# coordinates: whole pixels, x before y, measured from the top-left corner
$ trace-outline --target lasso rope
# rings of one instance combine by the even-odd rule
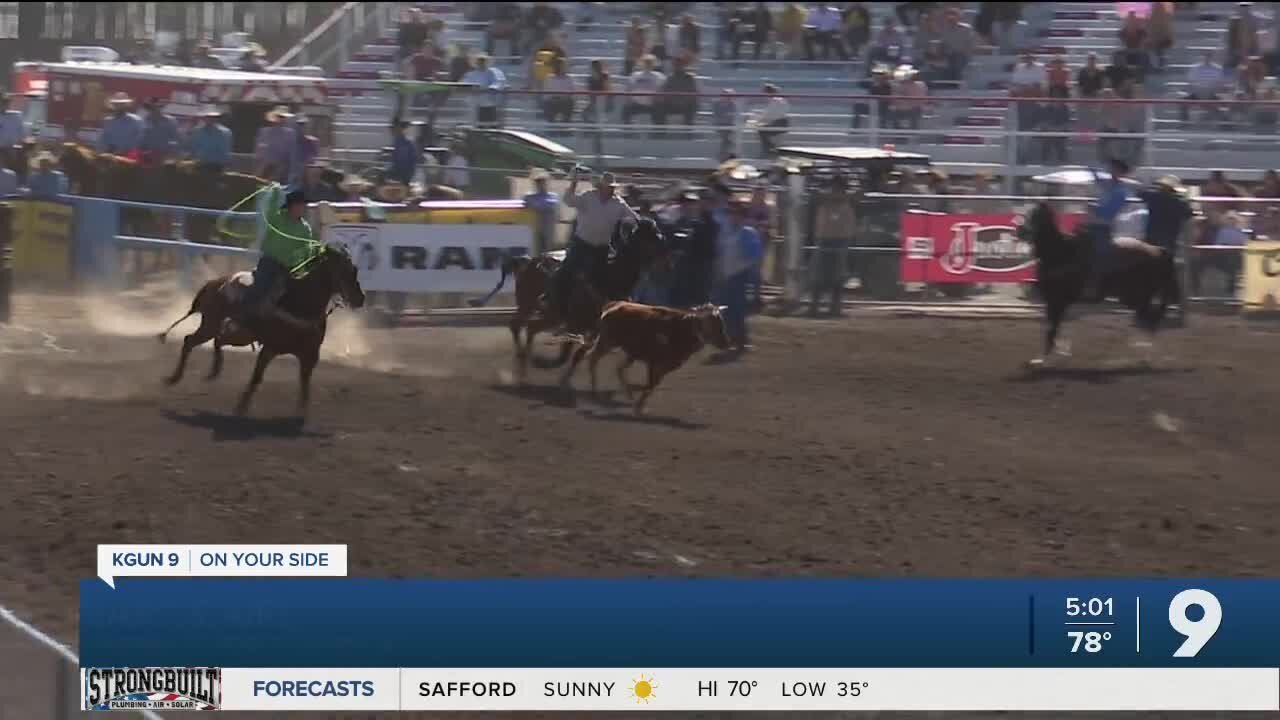
[[[268,230],[282,237],[304,243],[312,248],[313,254],[289,270],[290,275],[296,276],[312,263],[321,257],[325,247],[323,243],[307,237],[296,236],[282,230],[271,223],[269,210],[261,212],[262,219]],[[256,235],[245,235],[233,232],[225,227],[225,222],[230,215],[262,193],[274,191],[282,187],[277,183],[268,183],[239,201],[218,218],[215,227],[222,234],[240,240],[256,240]]]

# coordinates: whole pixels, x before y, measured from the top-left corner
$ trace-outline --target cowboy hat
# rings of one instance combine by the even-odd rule
[[[1182,193],[1186,192],[1186,188],[1182,184],[1179,178],[1171,174],[1167,174],[1158,178],[1153,184],[1159,187],[1162,187],[1175,192]]]
[[[46,149],[34,155],[30,162],[30,166],[37,168],[45,162],[53,163],[57,162],[56,157]]]
[[[265,118],[267,122],[277,122],[294,117],[287,105],[277,105],[265,114]]]
[[[532,181],[549,180],[550,176],[547,170],[539,167],[535,167],[530,169],[529,178]]]
[[[409,187],[401,183],[386,183],[378,188],[376,194],[379,201],[390,203],[397,203],[402,202],[408,197]]]
[[[203,118],[216,117],[221,117],[223,112],[214,105],[208,105],[201,109],[199,116]]]
[[[356,175],[347,175],[337,185],[339,189],[345,192],[351,192],[360,193],[369,189],[373,185],[368,180]]]
[[[597,186],[604,186],[616,188],[621,186],[616,180],[616,177],[613,172],[605,171],[600,174],[595,184]]]
[[[131,105],[133,101],[131,97],[124,91],[119,91],[112,94],[107,102],[108,105],[113,106]]]

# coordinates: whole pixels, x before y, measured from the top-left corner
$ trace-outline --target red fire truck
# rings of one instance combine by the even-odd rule
[[[308,133],[318,136],[323,147],[331,145],[333,109],[328,102],[324,78],[315,77],[158,65],[79,61],[75,62],[16,62],[10,90],[27,101],[24,111],[39,141],[75,140],[93,143],[99,136],[102,120],[108,115],[107,100],[117,92],[125,92],[138,103],[154,96],[166,103],[166,111],[181,123],[193,121],[204,108],[213,104],[224,112],[224,122],[233,132],[233,153],[252,153],[257,129],[264,123],[264,115],[274,106],[285,104],[308,117]]]

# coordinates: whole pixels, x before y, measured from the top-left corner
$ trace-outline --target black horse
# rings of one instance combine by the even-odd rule
[[[634,226],[622,226],[615,232],[611,256],[603,266],[595,268],[591,278],[574,278],[568,306],[570,317],[562,317],[555,303],[545,303],[545,296],[554,274],[562,263],[563,251],[550,252],[537,257],[510,257],[503,262],[499,282],[485,298],[471,301],[472,306],[482,306],[500,291],[510,275],[515,277],[516,312],[509,324],[515,349],[515,374],[520,381],[524,380],[534,336],[543,331],[563,326],[589,335],[595,331],[604,305],[609,301],[629,299],[641,275],[649,269],[667,261],[669,249],[656,221],[642,216]],[[588,348],[573,338],[562,341],[559,356],[555,361],[535,363],[544,368],[561,368],[575,348],[583,355]]]
[[[1019,237],[1031,243],[1037,261],[1037,287],[1044,302],[1047,325],[1043,355],[1032,361],[1033,366],[1041,364],[1055,349],[1060,327],[1070,306],[1081,301],[1086,280],[1096,259],[1093,245],[1084,226],[1069,237],[1059,229],[1055,212],[1047,202],[1040,202],[1029,212],[1019,230]],[[1108,264],[1110,268],[1101,276],[1098,294],[1103,298],[1114,298],[1134,311],[1138,327],[1153,337],[1162,322],[1169,306],[1180,301],[1180,288],[1173,255],[1163,250],[1157,256],[1139,247],[1114,247]]]

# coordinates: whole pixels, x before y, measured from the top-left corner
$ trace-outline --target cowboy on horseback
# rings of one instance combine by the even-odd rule
[[[614,232],[619,223],[637,224],[639,217],[616,192],[618,185],[612,172],[603,172],[596,180],[594,189],[580,194],[576,193],[580,168],[575,166],[571,173],[570,184],[565,196],[565,204],[577,211],[576,229],[571,239],[564,261],[551,279],[544,302],[548,308],[555,308],[562,319],[570,317],[570,301],[574,281],[579,275],[588,278],[607,261]]]
[[[320,244],[313,239],[312,228],[305,218],[307,202],[302,190],[290,190],[281,200],[282,188],[277,184],[270,189],[266,214],[266,233],[262,243],[260,259],[252,274],[252,283],[246,288],[231,322],[243,326],[256,318],[275,317],[300,330],[312,329],[314,323],[296,317],[277,305],[291,276],[303,271],[316,256]]]
[[[1098,188],[1098,195],[1084,224],[1084,230],[1093,247],[1093,257],[1083,291],[1083,299],[1099,301],[1101,280],[1108,268],[1112,249],[1117,246],[1135,247],[1158,254],[1159,248],[1148,245],[1143,240],[1146,234],[1147,212],[1145,207],[1129,207],[1131,196],[1130,164],[1123,159],[1114,158],[1109,162],[1110,176],[1106,175],[1093,168],[1089,169]]]

